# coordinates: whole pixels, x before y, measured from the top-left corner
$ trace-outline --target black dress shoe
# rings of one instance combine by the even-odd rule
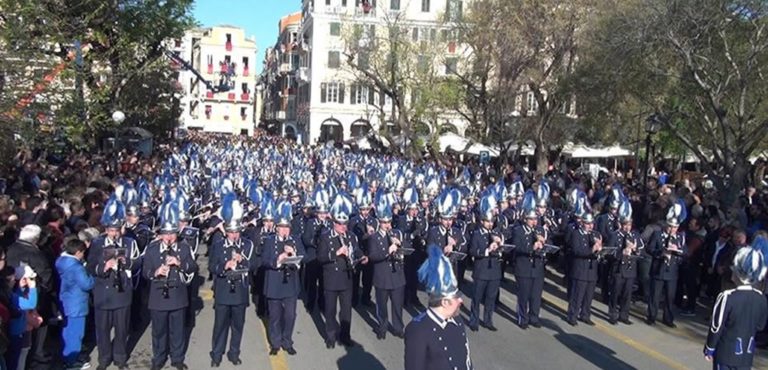
[[[498,330],[492,323],[490,324],[485,325],[485,326],[489,331],[496,332]]]
[[[174,363],[176,364],[172,364],[172,367],[178,370],[186,370],[189,368],[183,363]]]
[[[325,344],[327,349],[331,349],[335,348],[335,342],[330,340],[326,340]]]
[[[616,326],[618,322],[615,318],[611,318],[607,321],[612,325]]]
[[[656,324],[655,320],[651,319],[646,319],[645,321],[647,325],[654,326]]]
[[[529,325],[533,326],[535,328],[541,328],[542,326],[543,325],[539,322],[534,322]]]
[[[631,325],[633,324],[632,321],[631,321],[627,318],[623,319],[621,319],[618,321],[626,325]]]
[[[242,360],[239,358],[234,358],[236,359],[230,360],[233,365],[238,366],[242,364]]]
[[[595,323],[590,319],[581,319],[579,320],[586,324],[590,326],[595,326]]]
[[[346,339],[338,341],[345,347],[352,347],[356,346],[356,342],[351,339]]]
[[[404,337],[404,333],[402,332],[394,332],[393,335],[398,338],[403,339]]]
[[[297,351],[292,347],[288,347],[286,348],[282,348],[290,355],[296,355],[297,353]]]
[[[279,350],[278,348],[271,348],[269,354],[270,356],[274,356],[278,354]]]
[[[160,366],[152,365],[150,368],[150,370],[162,370],[162,367]]]
[[[386,339],[386,332],[384,331],[380,331],[376,333],[377,335],[377,339],[382,340]]]
[[[101,364],[97,366],[96,370],[106,370],[108,367],[108,365],[101,365]]]
[[[471,331],[477,332],[478,330],[479,329],[477,324],[470,324],[468,325]]]
[[[673,328],[673,329],[677,327],[677,325],[675,323],[671,322],[664,322],[664,325],[668,326],[669,328]]]
[[[220,366],[220,361],[218,361],[212,360],[211,362],[211,366],[212,368],[216,368]]]
[[[570,325],[574,327],[578,325],[578,322],[574,319],[569,319],[568,318],[567,323]]]
[[[523,324],[519,326],[521,327],[520,328],[523,330],[527,330],[529,326],[528,324]]]

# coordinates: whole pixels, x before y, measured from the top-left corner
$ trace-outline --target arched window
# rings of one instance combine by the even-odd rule
[[[351,138],[357,138],[365,136],[370,132],[371,126],[369,122],[365,120],[360,119],[352,123],[351,128]]]
[[[297,137],[296,138],[296,133],[295,128],[291,125],[286,125],[284,131],[284,137],[295,141]]]
[[[319,143],[325,143],[330,141],[340,143],[343,141],[343,128],[341,124],[337,119],[329,118],[324,121],[321,125],[321,131],[319,139]]]
[[[415,124],[414,122],[413,130],[416,135],[429,135],[432,131],[431,127],[427,124],[423,122],[416,122]]]
[[[447,122],[439,126],[439,134],[442,135],[446,133],[453,133],[458,135],[459,133],[457,127],[450,123]]]

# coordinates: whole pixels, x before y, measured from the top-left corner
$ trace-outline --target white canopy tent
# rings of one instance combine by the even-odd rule
[[[496,157],[499,155],[499,151],[483,144],[478,143],[474,143],[469,139],[450,132],[440,135],[439,140],[440,152],[445,152],[449,149],[453,151],[467,153],[465,154],[479,155],[483,152],[488,152],[491,157]]]
[[[589,147],[584,145],[576,145],[569,143],[563,150],[563,154],[572,158],[606,158],[629,157],[634,155],[633,151],[623,148],[618,145],[600,148]]]

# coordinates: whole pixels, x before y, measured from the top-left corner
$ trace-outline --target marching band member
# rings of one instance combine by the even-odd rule
[[[254,251],[254,246],[252,241],[241,237],[243,209],[235,194],[229,193],[222,196],[222,214],[226,236],[212,251],[210,262],[213,266],[215,291],[214,298],[214,309],[215,313],[212,337],[211,367],[219,367],[227,344],[227,338],[231,332],[229,350],[226,357],[235,365],[240,365],[241,342],[246,314],[246,309],[249,304],[250,276],[256,266],[251,263]]]
[[[752,369],[755,350],[755,334],[764,328],[768,319],[768,303],[760,290],[753,286],[765,278],[767,267],[764,253],[768,252],[768,240],[759,235],[750,247],[741,248],[736,254],[732,266],[733,273],[732,278],[738,287],[720,293],[713,309],[711,325],[704,349],[704,355],[707,360],[713,363],[713,369]]]
[[[462,320],[458,319],[463,301],[449,260],[443,253],[443,249],[436,245],[428,245],[428,258],[419,270],[419,277],[429,295],[428,309],[413,319],[407,326],[405,332],[405,351],[404,366],[405,370],[421,370],[425,369],[436,370],[463,369],[469,370],[473,369],[468,341]]]
[[[613,268],[611,273],[613,281],[611,289],[609,311],[609,322],[614,326],[619,321],[630,326],[629,314],[632,292],[637,275],[637,257],[642,251],[644,247],[643,241],[633,229],[632,208],[629,198],[623,197],[617,211],[620,228],[610,234],[608,245],[616,248]]]
[[[655,232],[651,238],[646,251],[653,258],[650,271],[651,283],[650,301],[648,305],[647,318],[646,322],[650,325],[655,325],[658,309],[664,294],[663,323],[670,327],[676,327],[672,307],[676,293],[679,265],[682,261],[682,257],[686,252],[686,245],[684,235],[678,232],[679,225],[687,218],[686,206],[683,200],[679,200],[671,206],[667,214],[667,221],[663,230]]]
[[[581,213],[582,226],[579,230],[571,234],[570,244],[573,256],[571,272],[571,293],[568,308],[568,322],[572,327],[577,325],[577,318],[588,325],[595,325],[591,320],[591,306],[598,275],[598,266],[597,255],[602,248],[602,240],[597,232],[593,231],[593,223],[594,219],[591,213]]]
[[[471,313],[469,326],[472,331],[478,331],[478,323],[491,331],[496,331],[492,318],[494,312],[503,274],[503,236],[499,233],[493,231],[496,214],[496,202],[495,195],[489,194],[481,198],[480,207],[481,215],[480,226],[473,234],[470,245],[470,253],[474,258],[473,280],[475,288],[471,308]],[[482,322],[479,323],[481,300],[485,309]]]
[[[262,254],[262,265],[266,269],[265,276],[264,295],[268,301],[268,312],[269,316],[268,335],[270,346],[270,355],[276,355],[281,348],[290,355],[295,355],[296,351],[293,346],[293,331],[296,319],[296,307],[298,296],[300,292],[300,276],[298,272],[299,264],[286,264],[289,257],[304,256],[304,249],[301,243],[293,238],[291,234],[292,208],[289,202],[283,201],[277,207],[277,224],[276,233],[267,239]]]
[[[540,238],[541,234],[537,228],[537,223],[539,218],[535,208],[535,194],[530,190],[525,194],[519,209],[522,211],[523,224],[514,229],[513,238],[515,248],[513,252],[515,267],[515,275],[518,286],[517,296],[518,308],[518,324],[523,330],[527,329],[529,324],[537,328],[541,326],[539,314],[541,305],[544,283],[546,255],[542,253],[544,241]]]

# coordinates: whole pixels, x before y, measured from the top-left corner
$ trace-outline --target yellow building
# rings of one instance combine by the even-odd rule
[[[256,121],[254,106],[257,79],[255,64],[257,49],[255,40],[246,37],[243,29],[233,26],[221,25],[213,27],[191,30],[186,33],[178,51],[182,58],[189,61],[196,70],[200,72],[209,85],[200,80],[190,71],[181,71],[180,81],[186,93],[181,102],[184,109],[181,119],[181,127],[191,130],[252,135]]]

